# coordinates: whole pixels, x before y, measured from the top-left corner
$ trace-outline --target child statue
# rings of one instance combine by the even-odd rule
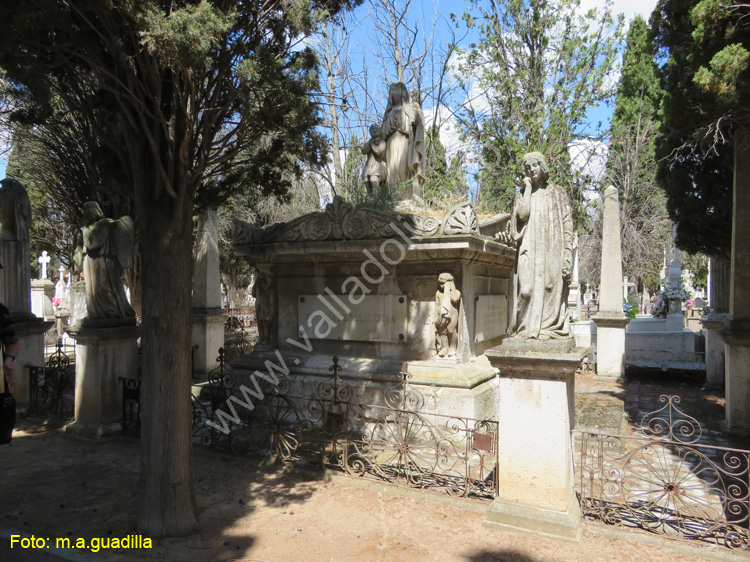
[[[385,160],[386,143],[382,135],[382,129],[380,125],[373,124],[370,128],[371,139],[362,147],[362,153],[366,155],[365,174],[365,182],[367,189],[369,195],[373,195],[376,187],[379,188],[384,185],[387,175],[387,168]]]

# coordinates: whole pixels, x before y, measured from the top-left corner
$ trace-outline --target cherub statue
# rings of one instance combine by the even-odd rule
[[[438,282],[438,290],[436,294],[436,347],[439,357],[455,356],[457,352],[457,330],[461,293],[456,289],[452,274],[446,272],[439,275]]]
[[[252,295],[255,300],[256,317],[258,326],[259,337],[256,347],[273,347],[275,343],[276,310],[277,306],[276,293],[272,286],[272,278],[267,274],[261,272],[252,289]]]
[[[386,143],[382,134],[382,127],[374,123],[370,128],[371,139],[361,148],[362,153],[366,155],[365,174],[365,182],[369,196],[374,194],[375,189],[383,186],[387,178],[387,166],[385,160]]]

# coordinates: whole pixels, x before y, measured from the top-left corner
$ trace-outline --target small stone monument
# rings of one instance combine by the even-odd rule
[[[16,364],[16,385],[12,390],[19,411],[24,412],[29,403],[29,386],[28,367],[44,365],[44,333],[52,326],[52,322],[46,322],[32,314],[31,303],[29,226],[31,221],[31,209],[29,199],[25,189],[17,180],[6,178],[0,182],[0,222],[2,226],[0,233],[0,263],[4,267],[0,272],[0,301],[10,310],[15,326],[20,348],[18,360]]]
[[[623,293],[622,254],[620,234],[619,196],[616,188],[609,186],[603,192],[603,226],[599,312],[592,318],[597,327],[597,378],[605,380],[619,380],[624,373],[625,341],[626,327],[630,320],[623,312]]]
[[[70,332],[76,343],[76,370],[75,421],[66,426],[66,432],[85,439],[100,440],[120,431],[122,415],[122,378],[136,378],[138,360],[136,342],[139,335],[134,312],[127,301],[122,281],[122,268],[132,268],[133,224],[129,216],[116,220],[105,218],[98,202],[89,202],[84,205],[83,218],[83,266],[85,289],[86,315],[72,326]]]
[[[485,523],[575,540],[579,540],[581,515],[573,484],[573,453],[571,433],[574,422],[574,374],[588,353],[588,348],[574,348],[568,317],[568,293],[571,276],[573,240],[570,206],[565,190],[549,181],[549,169],[543,154],[533,152],[521,159],[525,177],[521,191],[517,194],[509,230],[518,243],[518,260],[516,302],[516,318],[508,333],[511,337],[485,353],[492,365],[500,370],[498,389],[496,393],[498,422],[498,493],[487,512]]]
[[[31,311],[37,317],[52,322],[55,318],[55,308],[52,302],[54,295],[55,284],[47,277],[47,265],[52,260],[45,249],[36,260],[40,265],[40,278],[31,280]]]

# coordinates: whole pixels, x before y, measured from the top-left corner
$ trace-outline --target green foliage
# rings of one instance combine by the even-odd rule
[[[449,206],[465,195],[468,189],[463,174],[463,158],[459,153],[452,158],[449,166],[447,160],[447,152],[440,139],[439,130],[436,126],[430,126],[425,134],[426,158],[425,180],[421,186],[421,196],[426,207],[431,208]]]
[[[657,179],[668,197],[667,207],[672,220],[678,224],[677,239],[679,247],[691,253],[701,253],[728,260],[731,246],[733,160],[732,134],[734,126],[747,123],[747,103],[750,85],[745,51],[750,45],[750,30],[744,20],[748,7],[731,8],[725,2],[713,0],[660,0],[652,16],[652,29],[661,59],[666,61],[661,70],[663,91],[661,126],[656,141],[656,157],[659,164]]]
[[[356,134],[351,137],[342,168],[341,178],[339,178],[340,184],[336,186],[337,192],[341,194],[344,199],[356,205],[360,203],[368,198],[367,190],[364,179],[363,174],[366,159],[361,150],[361,143]]]
[[[569,147],[570,143],[587,135],[586,113],[591,107],[610,99],[613,91],[606,81],[616,66],[616,54],[621,38],[622,21],[614,21],[608,4],[602,11],[591,10],[581,16],[579,0],[514,0],[486,5],[475,0],[470,3],[477,13],[464,16],[465,23],[480,37],[479,42],[465,53],[461,69],[464,76],[477,77],[475,85],[466,81],[465,88],[481,92],[487,104],[470,105],[462,115],[464,135],[481,146],[482,164],[479,176],[480,198],[493,211],[510,211],[521,174],[519,162],[523,154],[535,150],[544,153],[550,166],[552,180],[568,190],[576,222],[582,221],[585,215],[583,192],[585,178],[577,177],[570,167]]]
[[[218,47],[222,38],[233,25],[236,15],[232,12],[224,12],[204,0],[196,5],[188,5],[164,14],[161,8],[155,5],[147,6],[141,17],[142,39],[143,44],[150,53],[162,58],[163,62],[171,66],[188,69],[194,66],[201,67],[210,61],[213,50]]]
[[[636,282],[639,288],[658,289],[663,261],[663,247],[672,228],[666,209],[666,197],[656,183],[656,162],[653,136],[658,126],[658,110],[662,94],[655,59],[655,48],[649,36],[649,29],[645,20],[639,16],[632,21],[627,35],[626,48],[623,54],[622,72],[617,90],[610,135],[610,146],[606,181],[618,189],[621,199],[621,235],[623,256],[623,274]]]

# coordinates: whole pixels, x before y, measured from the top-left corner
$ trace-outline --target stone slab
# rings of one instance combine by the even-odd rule
[[[480,342],[492,339],[503,335],[507,332],[508,324],[508,299],[507,295],[477,295],[475,302],[475,341]]]
[[[405,342],[407,338],[407,296],[402,294],[398,295],[371,295],[363,296],[361,302],[354,304],[343,295],[339,296],[349,310],[345,310],[329,296],[315,295],[299,295],[298,302],[298,317],[300,326],[312,328],[305,331],[310,339],[326,339],[348,341],[387,342]],[[319,330],[316,326],[322,326]],[[328,318],[330,322],[323,318]]]

